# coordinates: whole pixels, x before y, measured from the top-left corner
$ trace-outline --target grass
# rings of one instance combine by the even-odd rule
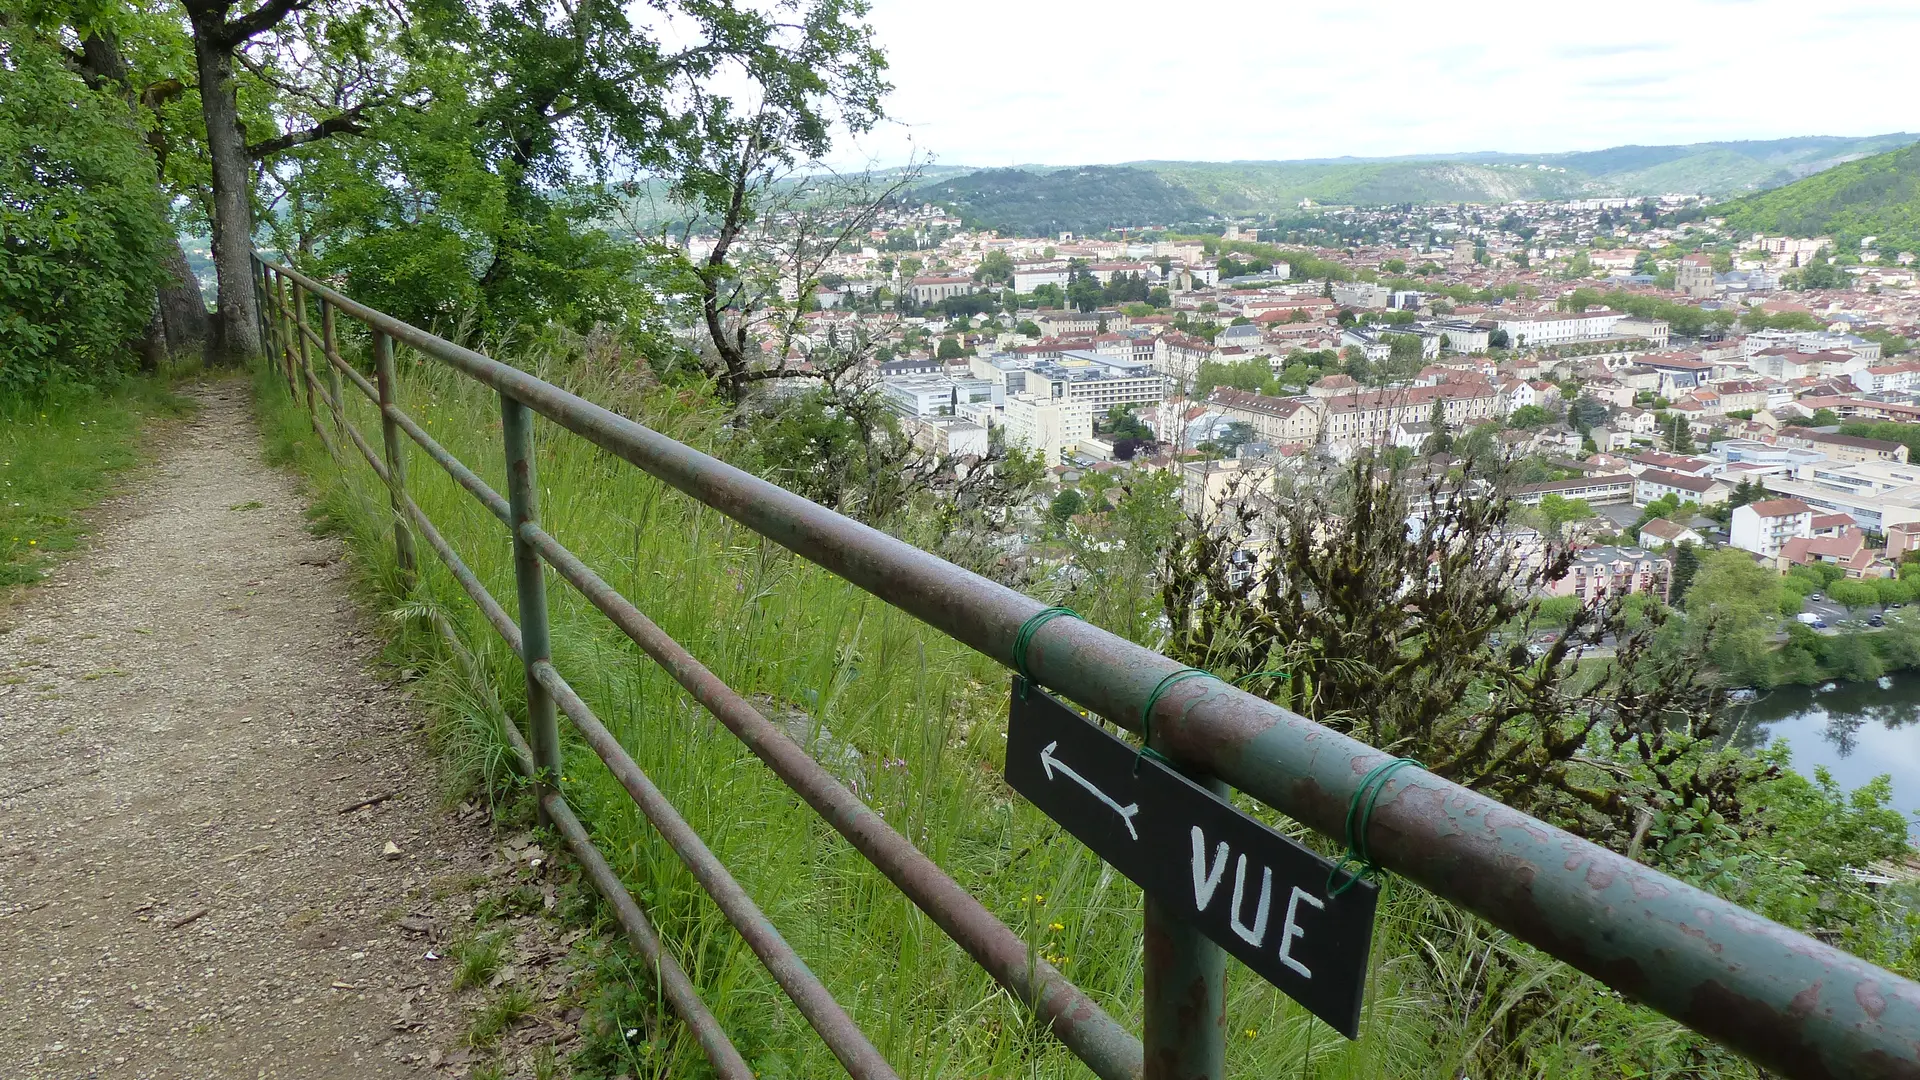
[[[159,378],[134,378],[99,392],[76,389],[57,391],[37,400],[0,401],[0,599],[13,587],[35,583],[58,558],[76,548],[86,535],[87,524],[81,512],[112,492],[121,473],[143,460],[143,437],[154,420],[184,416],[192,410],[190,401],[172,393]]]
[[[452,988],[455,992],[468,988],[484,986],[503,966],[510,936],[503,931],[475,933],[457,942],[450,951],[450,958],[454,961],[455,971],[452,981]]]
[[[517,984],[509,983],[496,991],[474,1017],[467,1032],[467,1042],[474,1047],[492,1046],[518,1022],[533,1012],[538,1004],[527,989]]]
[[[1141,895],[1002,782],[1007,673],[981,656],[541,420],[536,449],[545,527],[737,690],[799,710],[860,752],[861,795],[940,866],[1129,1028],[1140,1028]],[[903,1077],[1082,1077],[1090,1074],[952,942],[587,603],[549,575],[554,661]],[[1349,1044],[1280,993],[1235,967],[1229,977],[1229,1076],[1452,1080],[1459,1075],[1576,1078],[1756,1075],[1684,1031],[1414,888],[1395,883],[1381,902],[1361,1040]],[[406,591],[392,559],[392,522],[383,489],[356,455],[342,469],[329,459],[276,375],[262,371],[257,384],[272,456],[305,470],[317,504],[354,544],[363,581],[392,611],[390,659],[421,673],[416,696],[441,706],[439,732],[455,773],[494,792],[505,787],[500,718],[523,711],[521,669],[423,542],[421,580]],[[839,1075],[835,1061],[615,781],[582,743],[567,743],[565,792],[743,1054],[766,1079]],[[601,1050],[576,1060],[574,1076],[708,1076],[706,1061],[678,1023],[647,1021],[665,1010],[644,970],[603,974],[590,1024]],[[496,488],[504,489],[498,405],[492,394],[404,350],[399,357],[401,403],[425,428]],[[724,455],[728,429],[700,398],[635,386],[630,376],[536,352],[528,367],[686,443]],[[480,579],[513,611],[510,547],[500,523],[420,452],[412,452],[410,491]],[[444,616],[488,677],[478,688],[461,676],[428,623]],[[377,441],[378,419],[349,386],[354,423]]]

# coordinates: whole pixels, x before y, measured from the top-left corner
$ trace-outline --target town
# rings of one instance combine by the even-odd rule
[[[1920,318],[1912,251],[1836,251],[1833,239],[1732,234],[1697,197],[1670,196],[1468,207],[1320,210],[1325,227],[1226,225],[1217,236],[1153,228],[1029,239],[971,230],[936,206],[904,207],[824,263],[790,361],[804,373],[809,345],[839,334],[874,346],[861,370],[921,448],[965,462],[1001,443],[1038,456],[1058,492],[1123,469],[1175,473],[1187,512],[1214,513],[1224,493],[1271,484],[1305,459],[1370,453],[1447,462],[1471,436],[1528,480],[1512,492],[1550,537],[1582,548],[1556,593],[1590,599],[1612,592],[1670,594],[1676,548],[1734,546],[1777,570],[1824,565],[1817,579],[1888,579],[1878,596],[1901,603],[1900,557],[1920,544],[1920,469],[1908,468],[1909,449],[1920,442],[1920,361],[1906,355]],[[1841,608],[1815,591],[1802,622],[1824,629]],[[1332,248],[1295,242],[1315,235],[1387,241]]]

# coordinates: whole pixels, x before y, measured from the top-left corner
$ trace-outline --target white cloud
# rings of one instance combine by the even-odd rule
[[[1816,134],[1867,135],[1913,126],[1899,45],[1920,30],[1920,7],[1865,0],[1626,0],[1604,9],[1521,0],[1379,0],[1330,10],[1263,0],[1056,2],[980,0],[956,7],[915,0],[875,0],[872,21],[891,66],[893,122],[842,150],[841,163],[898,162],[915,146],[953,165],[1068,164],[1157,159],[1284,159],[1500,150],[1534,152]]]

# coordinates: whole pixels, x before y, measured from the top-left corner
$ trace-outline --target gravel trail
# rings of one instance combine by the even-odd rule
[[[350,599],[339,542],[308,533],[295,480],[263,463],[244,384],[232,380],[195,391],[203,405],[124,495],[98,508],[92,544],[0,617],[0,1076],[31,1078],[387,1078],[449,1074],[464,1020],[448,989],[450,963],[428,959],[465,911],[494,851],[486,830],[443,809],[418,715],[373,661],[377,642],[368,615]]]

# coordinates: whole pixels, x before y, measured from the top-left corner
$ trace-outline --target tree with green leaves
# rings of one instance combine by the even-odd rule
[[[976,281],[995,284],[1010,283],[1013,279],[1014,267],[1010,256],[1003,250],[996,249],[987,253],[976,268],[973,276]]]
[[[1682,541],[1671,553],[1672,568],[1669,581],[1668,603],[1676,607],[1681,606],[1699,570],[1700,556],[1698,549],[1691,541]]]
[[[1507,417],[1507,425],[1513,429],[1532,430],[1543,426],[1552,419],[1551,414],[1545,409],[1536,405],[1526,405],[1516,409]]]
[[[1542,497],[1534,512],[1549,533],[1557,537],[1563,534],[1566,526],[1574,522],[1591,519],[1597,514],[1585,499],[1568,499],[1557,494],[1548,493]]]
[[[51,44],[0,19],[0,395],[37,393],[56,383],[101,381],[127,366],[133,343],[148,325],[170,228],[155,198],[153,165],[122,102],[109,92],[91,89]]]
[[[174,201],[180,199],[183,218],[192,219],[200,201],[191,197],[197,189],[196,153],[174,153],[183,146],[190,151],[198,140],[186,123],[190,57],[185,37],[167,12],[128,7],[103,0],[37,0],[12,27],[12,33],[31,36],[59,53],[90,89],[119,99],[127,109],[126,120],[152,156],[153,196],[158,214],[172,221]],[[151,365],[166,357],[203,356],[211,330],[210,314],[180,241],[171,228],[157,255],[162,269],[157,289],[157,310],[141,343],[143,360]]]
[[[1422,449],[1427,456],[1435,457],[1451,453],[1454,441],[1448,422],[1444,401],[1436,397],[1429,414],[1428,422],[1432,429]]]
[[[1072,518],[1083,512],[1086,500],[1076,488],[1064,487],[1054,496],[1049,505],[1048,516],[1056,528],[1064,528]]]
[[[1690,422],[1686,417],[1673,413],[1666,413],[1661,416],[1659,423],[1660,438],[1663,449],[1676,454],[1691,453],[1695,448]]]
[[[1879,595],[1872,584],[1854,579],[1835,580],[1828,588],[1828,595],[1830,599],[1848,609],[1850,615],[1860,609],[1879,603]]]

